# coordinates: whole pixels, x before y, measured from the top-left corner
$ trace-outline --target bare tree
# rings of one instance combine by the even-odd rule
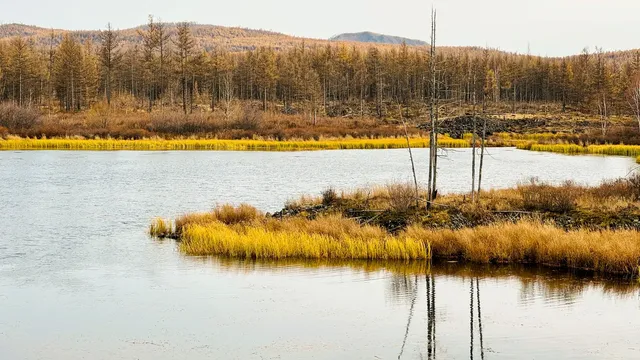
[[[638,74],[633,81],[630,89],[629,98],[629,103],[633,112],[636,117],[638,124],[640,130],[640,74]]]
[[[481,140],[481,149],[479,169],[478,182],[478,188],[477,192],[476,201],[480,200],[481,187],[482,181],[483,167],[485,151],[486,136],[487,126],[487,120],[486,116],[487,115],[483,116],[483,124]]]
[[[403,116],[402,111],[402,106],[398,104],[399,108],[399,115],[404,127],[405,137],[406,137],[407,145],[410,157],[411,164],[414,183],[415,189],[415,194],[416,208],[420,207],[419,206],[419,190],[416,173],[414,159],[412,154],[412,150],[409,136],[406,123]]]
[[[474,87],[473,96],[473,101],[472,124],[472,174],[471,197],[471,203],[475,202],[475,183],[476,175],[475,177],[476,171],[476,138],[477,130],[476,117],[477,119],[476,112],[476,106],[477,102],[476,93],[476,77],[474,72],[473,87]]]
[[[430,208],[432,203],[435,199],[436,195],[437,159],[437,110],[437,90],[436,57],[436,11],[432,9],[431,20],[432,20],[430,52],[431,92],[430,101],[430,120],[431,124],[430,141],[429,176],[428,174],[428,195],[427,208]]]

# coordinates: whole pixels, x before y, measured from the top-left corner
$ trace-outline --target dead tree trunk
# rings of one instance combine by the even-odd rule
[[[485,150],[486,132],[487,122],[486,115],[483,119],[483,125],[481,141],[481,147],[480,162],[479,166],[478,185],[477,195],[476,200],[479,201],[480,199],[482,176],[484,157]]]
[[[476,165],[476,134],[477,130],[476,121],[475,95],[474,91],[474,103],[472,119],[473,126],[472,133],[472,174],[471,197],[471,202],[474,203],[475,201],[475,181],[476,175],[475,177]]]
[[[427,208],[429,209],[435,197],[436,172],[437,162],[437,140],[436,115],[437,111],[436,106],[436,57],[435,59],[436,53],[436,14],[435,10],[432,10],[431,18],[432,22],[431,34],[430,55],[431,88],[430,107],[430,120],[431,124],[430,141],[429,175],[428,178],[428,195]]]
[[[402,115],[402,110],[400,106],[400,118],[403,124],[408,149],[410,157],[411,164],[414,183],[415,188],[415,192],[416,208],[419,208],[419,190],[416,173],[414,159],[412,154],[412,150],[409,136],[406,123]]]

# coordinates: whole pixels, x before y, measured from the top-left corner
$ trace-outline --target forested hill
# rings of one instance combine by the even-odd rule
[[[270,31],[249,29],[245,28],[210,25],[191,24],[191,30],[195,43],[198,48],[210,51],[216,48],[223,48],[229,51],[241,51],[252,50],[262,47],[270,47],[276,50],[283,50],[302,45],[303,41],[307,46],[319,45],[324,46],[329,44],[329,40],[303,38]],[[59,29],[49,29],[36,26],[17,24],[0,25],[0,40],[18,36],[35,41],[36,45],[42,47],[50,46],[52,32],[54,37],[54,45],[60,44],[65,33],[72,33],[75,39],[84,43],[87,39],[94,43],[100,43],[100,30],[88,30],[74,31]],[[123,48],[135,45],[142,45],[142,37],[138,34],[138,30],[145,29],[146,25],[133,28],[117,30],[119,39]],[[376,47],[391,47],[403,42],[397,38],[384,36],[385,41],[376,41]],[[359,39],[344,38],[332,41],[349,42],[351,46],[362,47],[371,46],[371,44],[365,44]],[[168,32],[172,37],[176,31],[176,23],[166,23]],[[419,45],[411,40],[407,40],[407,45]]]
[[[336,35],[329,40],[336,41],[346,41],[383,44],[402,44],[403,42],[411,46],[425,46],[429,44],[424,41],[400,37],[381,34],[370,32],[361,32],[357,33],[347,33]]]
[[[267,46],[277,49],[286,49],[302,43],[303,39],[275,32],[234,27],[192,24],[191,29],[196,46],[200,48],[209,51],[216,47],[222,47],[230,51],[237,51],[252,50],[262,46]],[[0,40],[19,36],[34,40],[37,46],[49,46],[52,32],[54,37],[54,44],[61,43],[64,34],[71,33],[78,40],[82,42],[89,40],[98,44],[100,40],[100,30],[90,30],[72,31],[60,29],[50,29],[27,25],[17,24],[0,25]],[[116,30],[123,47],[142,44],[142,38],[137,31],[147,26],[139,26],[131,29]],[[168,34],[175,35],[176,25],[172,23],[167,23]],[[317,42],[327,42],[322,40],[304,39],[310,44]]]

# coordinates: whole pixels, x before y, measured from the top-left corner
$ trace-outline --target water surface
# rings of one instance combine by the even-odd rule
[[[285,153],[239,152],[70,152],[64,151],[0,152],[0,359],[198,359],[221,358],[350,359],[427,358],[435,353],[440,359],[475,358],[601,358],[640,359],[640,302],[637,283],[595,279],[533,269],[509,268],[472,268],[455,265],[356,263],[262,263],[186,257],[177,252],[174,242],[158,242],[146,237],[147,226],[154,216],[172,217],[185,212],[207,210],[217,202],[251,203],[266,211],[277,211],[286,200],[304,194],[318,194],[329,185],[341,189],[411,179],[407,150],[353,150]],[[533,176],[555,182],[571,179],[587,185],[626,175],[635,165],[631,158],[584,156],[577,157],[491,148],[484,174],[486,187],[508,187]],[[441,162],[439,183],[443,192],[468,190],[470,150],[448,150]],[[414,150],[421,182],[426,182],[427,149]],[[478,317],[478,286],[482,317]],[[478,322],[482,322],[482,348]]]

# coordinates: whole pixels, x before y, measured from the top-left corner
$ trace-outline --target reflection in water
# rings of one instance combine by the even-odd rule
[[[398,359],[400,359],[403,355],[409,331],[412,318],[413,318],[415,305],[418,293],[417,288],[418,290],[418,279],[416,275],[414,275],[414,281],[415,285],[413,288],[413,294],[410,307],[406,328],[404,337],[402,345]],[[405,280],[405,284],[410,282],[408,276],[402,276]]]
[[[470,336],[470,359],[473,360],[474,340],[474,325],[473,327],[474,319],[474,285],[473,278],[471,278],[470,281]]]
[[[520,303],[525,305],[534,299],[541,298],[549,302],[561,302],[568,307],[588,289],[597,289],[605,294],[623,297],[637,294],[640,297],[640,282],[608,277],[596,274],[564,271],[542,267],[528,266],[516,264],[508,265],[483,265],[452,263],[435,263],[430,265],[425,262],[377,261],[355,260],[350,261],[340,260],[299,260],[293,259],[271,260],[267,259],[255,260],[250,259],[242,260],[227,258],[184,256],[187,260],[209,264],[226,272],[249,273],[259,271],[290,273],[296,270],[338,271],[345,267],[368,274],[384,271],[390,274],[391,299],[403,302],[409,294],[413,294],[415,283],[403,278],[412,275],[421,275],[450,277],[463,279],[480,277],[501,280],[515,279],[520,283]]]
[[[479,333],[480,347],[481,355],[481,359],[484,360],[484,350],[483,331],[482,322],[481,309],[480,288],[479,281],[478,277],[476,277],[476,281],[477,301],[477,307],[478,319]]]
[[[427,349],[428,359],[436,359],[436,346],[435,327],[436,323],[435,300],[435,279],[433,273],[429,274],[426,274],[425,278],[426,280],[426,292],[427,314]]]
[[[451,347],[443,344],[451,342],[451,320],[447,313],[463,313],[465,307],[450,297],[451,283],[462,284],[466,288],[468,312],[467,327],[469,346],[465,354],[456,354],[456,358],[464,357],[485,359],[485,339],[486,325],[483,321],[483,308],[482,300],[487,301],[486,294],[482,297],[481,291],[489,287],[489,312],[495,312],[496,303],[503,300],[496,296],[495,282],[508,282],[520,285],[520,291],[516,290],[517,305],[523,313],[534,307],[557,308],[568,308],[581,305],[582,298],[596,290],[604,296],[626,298],[639,294],[640,282],[601,278],[594,276],[519,265],[487,266],[463,264],[411,262],[334,261],[330,260],[312,261],[289,260],[279,261],[247,260],[241,261],[222,258],[200,258],[196,260],[210,263],[226,271],[243,273],[272,271],[286,273],[317,270],[320,275],[338,272],[347,267],[364,275],[366,279],[387,281],[387,296],[397,304],[407,306],[401,334],[398,338],[401,344],[397,358],[413,358],[419,354],[419,358],[436,359],[438,351],[441,358],[451,358]],[[426,306],[426,339],[417,337],[420,328],[413,324],[423,310],[418,306],[423,300]],[[438,323],[436,316],[436,280],[437,276],[445,286],[440,290],[441,310],[447,318],[446,323],[442,317]],[[504,339],[489,337],[493,348],[505,347]],[[437,346],[436,325],[446,330],[441,332],[440,347]],[[496,332],[494,319],[488,328],[489,332]],[[424,276],[424,292],[420,291],[422,285],[418,279]],[[481,288],[480,278],[493,280],[489,282],[483,281]],[[510,320],[500,319],[499,325]],[[545,321],[557,321],[554,317]],[[455,332],[462,333],[458,327]]]
[[[475,291],[477,307],[477,319],[479,336],[480,348],[480,354],[481,360],[484,360],[484,345],[483,332],[481,312],[480,289],[479,280],[477,276],[475,279]],[[474,322],[475,318],[474,315],[474,279],[470,277],[470,359],[473,360],[474,356]]]

